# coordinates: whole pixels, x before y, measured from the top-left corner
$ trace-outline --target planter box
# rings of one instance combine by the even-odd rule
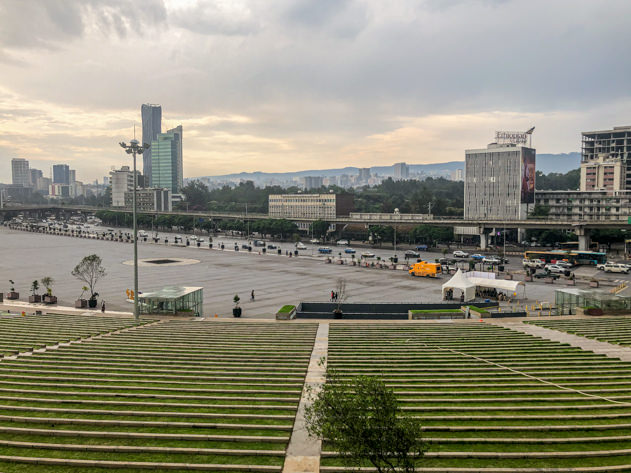
[[[241,317],[242,312],[242,308],[238,307],[232,309],[233,317]]]
[[[464,319],[465,317],[464,312],[439,312],[441,311],[432,312],[414,313],[411,309],[408,313],[408,320],[428,320],[445,319]],[[473,313],[473,311],[470,312]]]
[[[599,282],[597,281],[590,281],[589,286],[589,287],[598,288],[599,286]]]
[[[75,301],[75,303],[74,307],[77,308],[86,308],[88,303],[89,302],[85,299],[79,299]]]
[[[88,302],[88,307],[91,308],[96,308],[98,304],[98,303],[97,299],[89,299]]]
[[[57,298],[56,296],[52,296],[46,295],[44,296],[43,297],[43,302],[46,304],[56,304],[57,302]]]
[[[12,291],[14,292],[8,292],[7,295],[7,300],[15,300],[19,299],[19,294],[20,293]]]
[[[3,302],[4,296],[4,294],[2,293],[0,293],[0,303]]]
[[[296,309],[295,307],[289,312],[282,312],[284,313],[278,312],[276,314],[276,320],[292,320],[295,318],[296,314]]]
[[[38,295],[32,295],[30,296],[29,297],[29,303],[40,303],[42,299],[42,296]]]

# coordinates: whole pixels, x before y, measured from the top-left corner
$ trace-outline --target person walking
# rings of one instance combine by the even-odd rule
[[[255,293],[253,289],[251,292],[251,301],[254,302],[255,300]]]
[[[333,301],[334,299],[334,293],[335,295],[334,291],[331,291],[331,293],[330,300]]]
[[[105,313],[105,303],[106,302],[102,301],[101,310],[102,313]]]

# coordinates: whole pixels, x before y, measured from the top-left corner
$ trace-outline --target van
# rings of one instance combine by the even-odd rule
[[[414,277],[430,277],[434,278],[442,273],[442,269],[441,264],[437,263],[430,263],[425,261],[421,261],[411,266],[409,270],[409,274]]]

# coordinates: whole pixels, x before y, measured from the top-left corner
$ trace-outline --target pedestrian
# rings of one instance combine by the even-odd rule
[[[105,313],[105,303],[106,302],[102,301],[101,310],[102,313]]]
[[[333,301],[334,299],[334,293],[335,295],[334,291],[331,291],[331,293],[330,300]]]
[[[251,292],[251,300],[252,302],[255,301],[255,293],[253,289]]]

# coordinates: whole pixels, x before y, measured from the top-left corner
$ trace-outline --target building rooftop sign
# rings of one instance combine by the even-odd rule
[[[510,144],[525,145],[528,141],[528,137],[534,132],[534,127],[524,132],[512,131],[495,131],[495,141],[499,144]]]

